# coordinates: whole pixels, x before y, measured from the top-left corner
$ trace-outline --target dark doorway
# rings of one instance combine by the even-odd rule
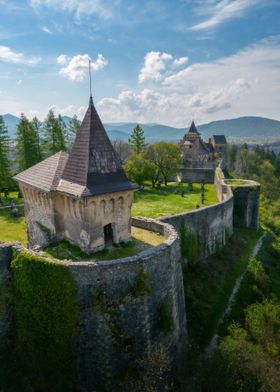
[[[104,226],[104,237],[105,245],[108,246],[113,244],[113,231],[112,224],[107,224],[109,225]]]

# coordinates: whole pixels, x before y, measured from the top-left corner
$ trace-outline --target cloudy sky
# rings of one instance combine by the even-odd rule
[[[51,107],[64,115],[83,114],[89,98],[88,62],[91,58],[94,101],[104,122],[133,121],[151,123],[161,123],[177,126],[187,126],[192,118],[198,123],[247,115],[258,115],[280,120],[280,0],[66,0],[0,0],[1,17],[0,30],[0,114],[11,113],[17,115],[23,112],[29,117],[36,115],[42,120]]]

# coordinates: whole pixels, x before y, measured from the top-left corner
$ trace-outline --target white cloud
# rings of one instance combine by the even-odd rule
[[[61,55],[57,57],[57,63],[63,65],[70,61],[71,59],[72,58],[64,54],[61,54]]]
[[[60,55],[57,59],[57,63],[67,65],[60,69],[59,73],[66,78],[73,81],[82,81],[87,77],[89,65],[89,62],[91,59],[87,53],[83,55],[79,54],[71,58],[65,55]],[[97,59],[91,62],[91,68],[94,72],[100,70],[105,67],[108,63],[108,61],[102,54],[98,54]]]
[[[139,84],[149,80],[154,81],[158,81],[162,80],[167,72],[172,68],[177,68],[187,63],[189,58],[187,57],[174,58],[171,54],[163,52],[153,51],[146,53],[144,60],[144,64],[140,71],[138,78]]]
[[[183,65],[188,63],[189,59],[188,57],[182,57],[175,59],[172,64],[173,69],[174,68],[177,68]]]
[[[61,1],[55,0],[30,0],[30,4],[36,9],[42,7],[46,7],[55,10],[71,13],[79,20],[82,18],[95,14],[105,19],[111,18],[113,16],[112,9],[112,1],[98,0],[65,0]]]
[[[145,81],[150,80],[158,81],[162,79],[163,75],[162,76],[162,71],[166,70],[167,63],[173,59],[173,55],[163,52],[164,53],[152,51],[146,54],[144,60],[144,65],[140,71],[138,78],[139,82],[142,83]]]
[[[86,106],[82,106],[78,107],[70,104],[64,107],[60,107],[56,105],[51,105],[48,109],[48,110],[52,109],[55,113],[56,115],[60,114],[63,116],[67,116],[72,117],[76,114],[79,119],[82,119],[87,109],[87,107]]]
[[[52,35],[53,33],[48,27],[44,26],[42,27],[42,31],[48,34]]]
[[[262,2],[262,0],[221,0],[215,1],[208,2],[208,6],[204,1],[196,11],[200,14],[204,14],[208,15],[208,19],[200,23],[193,25],[190,29],[195,31],[202,30],[211,29],[231,19],[242,17],[247,11],[256,6]]]
[[[117,98],[102,98],[97,105],[103,120],[112,122],[133,121],[164,123],[177,126],[185,126],[193,117],[199,123],[224,118],[231,118],[249,115],[265,116],[273,118],[279,118],[280,86],[280,37],[274,37],[260,42],[255,45],[246,48],[230,56],[207,62],[192,64],[179,71],[172,70],[172,74],[161,74],[160,81],[151,89],[144,89],[139,92],[128,90],[122,91]]]
[[[22,84],[22,80],[21,79],[17,81],[17,84],[18,86]]]
[[[15,52],[10,49],[9,47],[0,45],[0,61],[3,61],[16,64],[35,65],[39,63],[41,59],[39,57],[35,57],[31,56],[31,57],[26,56],[19,52]]]

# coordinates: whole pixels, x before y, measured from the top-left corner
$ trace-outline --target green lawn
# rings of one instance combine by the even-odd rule
[[[17,241],[23,244],[23,245],[27,245],[27,238],[25,220],[24,216],[16,218],[12,217],[11,214],[10,209],[2,209],[0,212],[0,241],[6,242]],[[23,215],[23,208],[19,208],[19,210]]]
[[[205,185],[205,201],[203,205],[201,202],[201,188],[200,184],[193,184],[193,190],[190,192],[188,185],[184,184],[179,186],[174,183],[169,183],[167,187],[163,185],[159,188],[154,189],[150,186],[145,186],[145,190],[141,192],[140,190],[135,191],[135,199],[132,208],[132,216],[139,216],[153,218],[157,218],[162,216],[178,214],[190,210],[195,209],[198,204],[201,207],[209,205],[218,202],[218,200],[214,185],[210,184]],[[181,191],[184,191],[184,197],[181,196]]]

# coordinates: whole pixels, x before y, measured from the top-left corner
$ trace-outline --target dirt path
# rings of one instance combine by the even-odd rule
[[[247,267],[243,273],[238,277],[236,281],[230,296],[225,310],[218,322],[217,325],[215,332],[210,342],[206,348],[205,352],[206,356],[211,357],[216,349],[217,348],[218,338],[219,338],[218,331],[219,327],[222,323],[226,315],[230,313],[233,302],[238,291],[240,287],[242,281],[246,272],[248,267]],[[266,233],[264,233],[258,240],[255,245],[251,253],[250,257],[256,257],[262,245],[264,239],[266,235]]]

